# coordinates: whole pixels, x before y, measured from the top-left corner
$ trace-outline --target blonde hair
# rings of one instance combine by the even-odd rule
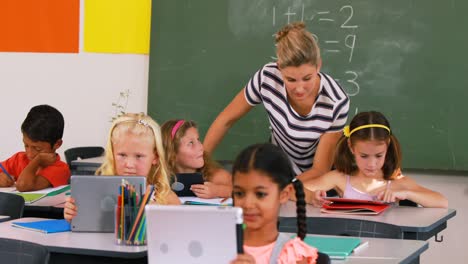
[[[280,69],[291,66],[297,67],[307,63],[315,66],[319,65],[320,59],[320,50],[312,34],[305,29],[305,23],[301,22],[296,22],[287,25],[277,32],[275,38],[277,46],[276,50],[278,61],[278,66]]]
[[[165,122],[161,127],[163,141],[163,145],[165,149],[166,153],[166,157],[168,168],[169,174],[173,177],[176,173],[176,162],[177,152],[179,148],[181,139],[185,134],[187,130],[193,127],[197,128],[196,122],[182,120],[183,124],[174,131],[174,136],[172,136],[172,131],[174,127],[180,120],[173,119]],[[206,181],[210,181],[213,175],[216,170],[221,168],[221,166],[211,159],[210,155],[206,152],[204,152],[204,166],[196,171],[203,173],[203,177]]]
[[[96,172],[96,175],[116,175],[113,147],[113,142],[115,142],[122,139],[125,134],[130,133],[137,135],[139,139],[146,141],[154,146],[154,152],[158,158],[159,161],[157,165],[152,165],[151,169],[146,177],[147,184],[155,185],[157,191],[155,193],[155,201],[159,204],[167,204],[167,197],[170,191],[167,166],[165,158],[165,153],[162,142],[160,126],[149,116],[142,113],[127,113],[115,119],[112,124],[110,131],[109,131],[105,154],[105,158],[103,163]]]

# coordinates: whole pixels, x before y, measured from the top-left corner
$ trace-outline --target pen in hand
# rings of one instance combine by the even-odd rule
[[[6,175],[8,175],[6,176],[10,178],[10,181],[11,179],[14,183],[15,181],[15,180],[7,171],[1,163],[0,162],[0,167],[5,174]]]

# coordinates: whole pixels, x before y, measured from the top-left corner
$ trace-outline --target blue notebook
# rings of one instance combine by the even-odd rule
[[[45,233],[51,233],[64,232],[71,231],[71,228],[70,223],[63,219],[58,219],[60,220],[44,220],[32,222],[12,222],[12,226],[29,230],[34,231]]]
[[[311,246],[315,247],[320,252],[327,254],[330,258],[339,259],[343,259],[350,255],[357,246],[361,243],[361,239],[357,238],[345,237],[329,237],[309,236],[304,237],[304,242]]]

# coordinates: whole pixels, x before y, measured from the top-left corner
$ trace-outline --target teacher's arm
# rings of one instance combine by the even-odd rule
[[[322,135],[319,142],[315,155],[312,168],[308,170],[297,176],[304,184],[309,180],[320,176],[330,171],[332,167],[334,159],[334,154],[337,143],[342,134],[341,130],[340,132],[329,132]]]
[[[246,114],[254,107],[247,103],[244,93],[245,88],[242,89],[230,103],[217,117],[210,127],[207,132],[203,143],[205,151],[212,153],[216,147],[221,141],[231,126]]]

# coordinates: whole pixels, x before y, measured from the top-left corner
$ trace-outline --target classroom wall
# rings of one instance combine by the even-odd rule
[[[38,53],[0,53],[0,101],[1,125],[0,160],[4,160],[16,152],[23,149],[22,137],[20,127],[27,113],[32,106],[39,104],[49,104],[60,110],[64,116],[65,120],[64,142],[59,151],[63,158],[63,151],[68,148],[77,146],[94,145],[104,146],[111,118],[116,115],[116,109],[111,103],[119,103],[120,93],[126,90],[130,91],[127,103],[120,99],[120,104],[126,104],[126,112],[146,112],[147,107],[148,55],[122,54],[103,54],[82,52],[82,39],[83,33],[81,29],[80,36],[80,52],[76,54]],[[85,0],[80,0],[81,11]]]

